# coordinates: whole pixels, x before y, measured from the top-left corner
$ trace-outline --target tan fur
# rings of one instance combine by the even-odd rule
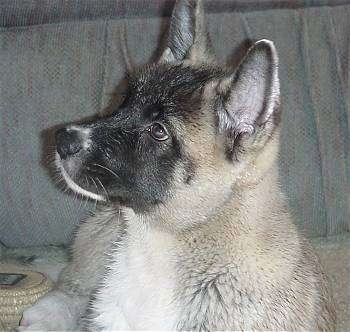
[[[278,169],[279,133],[279,100],[278,57],[272,42],[263,40],[248,52],[248,69],[243,67],[243,78],[238,85],[232,72],[227,79],[211,80],[201,89],[199,118],[185,123],[172,119],[178,135],[184,143],[182,148],[194,163],[195,173],[189,184],[184,179],[187,166],[178,161],[166,201],[146,212],[136,214],[133,210],[117,206],[104,207],[79,227],[73,247],[73,260],[62,274],[56,291],[49,294],[36,305],[24,313],[27,329],[45,330],[78,328],[91,331],[127,329],[192,330],[214,330],[335,331],[335,314],[333,302],[319,262],[308,242],[298,231],[280,189]],[[171,26],[171,42],[161,58],[162,62],[182,62],[184,66],[212,65],[204,21],[202,4],[192,0],[177,0]],[[235,158],[228,157],[225,148],[229,144],[237,144],[227,132],[241,129]],[[217,117],[215,102],[218,94],[230,93],[221,107],[226,112]],[[226,121],[222,127],[217,125],[217,120]],[[258,124],[258,115],[262,115],[264,121]],[[56,321],[47,318],[56,313]]]
[[[195,134],[196,140],[187,140],[188,151],[197,157],[199,183],[192,185],[192,193],[178,189],[173,200],[159,212],[146,217],[150,223],[162,221],[162,226],[172,223],[177,227],[184,226],[182,230],[169,227],[181,245],[179,270],[178,299],[194,306],[186,307],[178,324],[181,329],[197,329],[202,327],[206,329],[271,330],[334,330],[335,313],[331,298],[327,289],[325,279],[314,253],[304,237],[300,235],[293,223],[284,198],[279,189],[277,158],[279,142],[279,131],[275,131],[262,150],[246,157],[245,166],[238,171],[222,157],[222,149],[218,150],[213,134],[213,127],[202,124]],[[199,287],[207,287],[196,295]],[[213,318],[205,323],[205,316]],[[251,304],[241,306],[242,302]],[[200,188],[196,195],[195,188]],[[207,292],[206,297],[202,293]]]
[[[333,331],[335,319],[334,307],[319,263],[306,239],[300,235],[292,220],[284,198],[279,189],[277,160],[279,143],[279,130],[275,128],[268,138],[255,143],[260,148],[248,149],[240,161],[230,162],[225,157],[222,147],[223,138],[216,134],[210,112],[205,112],[205,108],[210,106],[210,91],[207,91],[207,98],[202,105],[204,116],[195,126],[188,124],[182,131],[187,153],[195,157],[196,175],[190,187],[182,182],[182,165],[178,165],[177,178],[174,182],[171,201],[140,217],[128,209],[104,208],[95,216],[83,223],[78,231],[73,249],[73,261],[62,274],[58,288],[74,298],[88,296],[101,280],[106,266],[114,273],[106,276],[91,310],[102,313],[91,316],[86,328],[93,330],[98,329],[101,321],[116,329],[143,328],[211,330],[312,330]],[[138,322],[132,314],[138,308],[139,292],[146,292],[139,280],[147,280],[149,293],[143,295],[146,318]],[[123,301],[125,296],[129,296],[128,309],[135,307],[131,312],[107,310],[109,301]],[[71,318],[70,323],[64,326],[74,327],[77,319],[84,312],[84,300]],[[129,267],[131,274],[122,269],[117,261],[124,261],[127,255],[131,261]],[[131,282],[136,293],[127,295],[119,292]],[[116,256],[114,248],[123,248],[123,255]],[[151,319],[155,314],[150,308],[158,308],[157,320]],[[164,299],[152,304],[153,299]],[[141,246],[134,246],[144,240]],[[124,275],[122,280],[118,279],[120,275]],[[131,263],[135,258],[136,266]],[[141,279],[132,278],[139,275]],[[118,282],[122,287],[119,291]]]

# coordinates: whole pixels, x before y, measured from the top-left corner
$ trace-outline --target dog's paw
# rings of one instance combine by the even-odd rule
[[[76,317],[70,309],[70,303],[66,302],[68,301],[66,296],[57,292],[52,292],[41,299],[33,306],[25,310],[24,312],[17,331],[23,332],[28,331],[48,331],[69,330],[74,328],[76,324]]]

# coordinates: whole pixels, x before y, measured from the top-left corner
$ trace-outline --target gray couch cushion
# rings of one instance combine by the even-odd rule
[[[124,65],[120,50],[119,36],[121,25],[126,24],[129,48],[136,63],[143,63],[153,56],[167,26],[167,18],[147,17],[135,17],[127,20],[106,17],[97,19],[3,28],[0,34],[1,73],[0,100],[0,241],[9,246],[37,245],[67,242],[70,238],[75,225],[94,205],[71,197],[58,189],[46,167],[47,152],[53,145],[50,128],[97,113],[109,105],[115,87],[124,75]],[[281,163],[282,189],[287,195],[297,218],[297,222],[309,235],[324,236],[348,230],[350,221],[349,200],[350,159],[349,154],[349,51],[350,5],[339,6],[236,12],[213,13],[209,15],[209,25],[214,45],[221,60],[229,59],[233,63],[237,62],[243,41],[247,39],[269,38],[275,41],[280,54],[281,62],[280,69],[284,109]]]
[[[64,0],[26,0],[2,0],[0,3],[0,26],[5,27],[35,25],[68,21],[102,19],[146,17],[161,17],[170,16],[175,0]],[[250,11],[273,9],[291,8],[293,9],[317,6],[336,6],[349,4],[349,0],[240,0],[204,0],[206,13],[214,13]]]

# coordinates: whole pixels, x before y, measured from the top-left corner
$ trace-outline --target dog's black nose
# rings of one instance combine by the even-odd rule
[[[68,128],[62,128],[58,130],[57,130],[55,134],[57,151],[62,159],[64,159],[77,153],[82,149],[82,141],[78,131],[74,129]]]

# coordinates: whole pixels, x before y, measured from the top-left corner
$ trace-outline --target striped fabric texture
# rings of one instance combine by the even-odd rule
[[[94,1],[90,0],[64,1],[28,1],[1,1],[0,60],[0,242],[8,246],[23,246],[67,243],[71,238],[75,225],[96,206],[62,190],[55,184],[54,175],[49,166],[54,143],[51,135],[57,126],[84,118],[111,108],[115,92],[121,89],[125,66],[120,49],[120,30],[126,26],[128,47],[135,63],[142,64],[156,57],[164,40],[173,1]],[[247,40],[266,38],[273,40],[279,52],[283,111],[283,127],[281,143],[280,171],[282,188],[287,197],[298,224],[309,236],[326,236],[350,230],[350,143],[349,126],[350,86],[349,82],[350,34],[350,1],[215,1],[207,1],[209,31],[219,59],[232,65],[237,64],[247,45]]]

